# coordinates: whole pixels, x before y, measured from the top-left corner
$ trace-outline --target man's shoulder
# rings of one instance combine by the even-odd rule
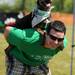
[[[38,32],[34,29],[25,29],[25,35],[26,39],[25,37],[26,40],[34,42],[39,40],[40,36],[39,32]]]

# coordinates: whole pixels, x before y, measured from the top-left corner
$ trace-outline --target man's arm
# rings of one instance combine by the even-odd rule
[[[18,47],[23,44],[30,44],[36,42],[38,39],[39,41],[39,38],[40,34],[36,31],[33,29],[26,29],[24,30],[18,29],[14,27],[7,26],[5,29],[4,35],[6,39],[9,44],[14,45]]]
[[[5,27],[4,36],[6,40],[8,37],[8,35],[12,27],[8,26]]]

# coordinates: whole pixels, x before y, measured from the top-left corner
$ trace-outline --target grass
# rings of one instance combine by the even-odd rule
[[[64,50],[60,52],[56,55],[54,56],[52,60],[49,61],[49,64],[48,64],[52,72],[52,75],[70,75],[70,69],[71,55],[71,47],[72,39],[71,41],[72,35],[72,26],[70,25],[68,26],[67,27],[67,37],[69,41],[68,40],[68,45],[67,46]],[[1,75],[5,75],[5,57],[4,50],[7,46],[8,45],[3,36],[0,34],[0,73]],[[75,61],[75,51],[72,53],[74,53],[73,60],[74,58],[73,65],[73,72],[72,70],[73,74],[71,75],[75,75],[75,70],[74,72],[75,68],[75,63],[74,65]],[[74,37],[75,39],[75,36]],[[74,49],[75,49],[75,48],[74,47]]]
[[[0,35],[0,62],[1,60],[0,65],[0,73],[1,75],[5,75],[5,58],[4,49],[5,49],[7,45],[6,41],[5,41],[3,36],[2,35],[1,33]]]

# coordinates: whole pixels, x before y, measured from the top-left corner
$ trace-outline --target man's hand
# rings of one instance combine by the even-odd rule
[[[7,18],[4,23],[5,23],[6,26],[15,26],[16,22],[16,19],[11,17],[12,18]]]
[[[10,26],[7,26],[5,27],[4,36],[6,40],[7,38],[11,28],[13,27]]]

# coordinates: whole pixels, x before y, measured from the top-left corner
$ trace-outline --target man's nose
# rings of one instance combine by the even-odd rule
[[[54,41],[56,45],[57,43],[58,45],[58,40],[57,39]]]

